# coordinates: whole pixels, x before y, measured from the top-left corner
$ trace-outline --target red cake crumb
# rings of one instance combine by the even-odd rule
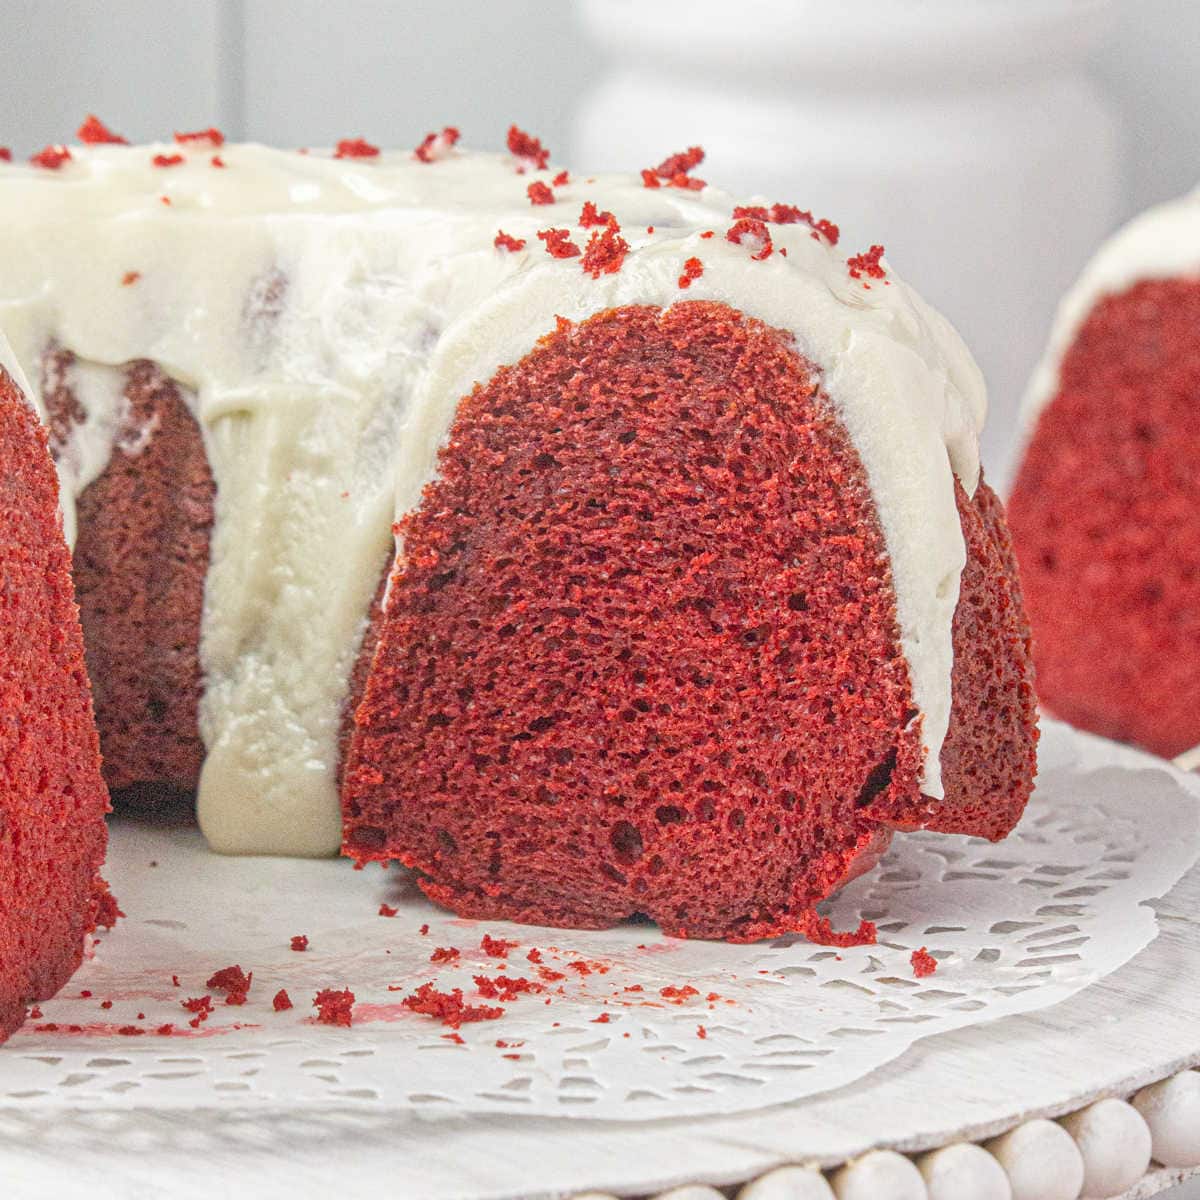
[[[173,203],[170,197],[166,195],[160,195],[159,197],[160,203],[166,206],[169,206]]]
[[[452,149],[460,139],[460,131],[457,127],[447,126],[440,133],[430,132],[416,148],[413,153],[417,159],[424,163],[432,163],[448,156]]]
[[[765,222],[756,218],[739,218],[726,233],[726,240],[735,244],[742,244],[743,239],[748,239],[751,244],[757,246],[750,258],[760,261],[765,260],[773,252],[773,243]]]
[[[429,924],[423,924],[418,931],[421,936],[427,936],[429,932]],[[394,914],[384,914],[387,915],[395,915]]]
[[[499,938],[495,938],[485,932],[480,943],[480,949],[490,956],[498,958],[507,958],[510,951],[518,947],[520,942]]]
[[[226,164],[223,158],[219,155],[213,155],[210,160],[210,165],[214,168],[225,168]]]
[[[157,1036],[170,1036],[174,1034],[176,1026],[172,1023],[165,1023],[158,1026],[154,1031]]]
[[[537,232],[537,237],[545,243],[546,252],[554,258],[567,258],[577,256],[581,253],[579,247],[569,240],[569,231],[565,229],[551,229]]]
[[[703,274],[703,265],[700,259],[696,257],[690,257],[685,261],[683,271],[678,280],[678,286],[682,289],[688,288],[694,280],[700,278]]]
[[[525,1045],[525,1041],[511,1041],[503,1039],[497,1039],[494,1044],[496,1048],[507,1049],[520,1048]]]
[[[0,146],[0,161],[12,163],[13,158],[11,148],[4,146]]]
[[[170,154],[158,154],[152,157],[152,165],[159,168],[165,168],[180,165],[186,161],[183,155],[178,153]]]
[[[683,152],[670,156],[653,169],[644,169],[641,173],[645,187],[656,188],[665,185],[691,190],[702,190],[706,185],[703,180],[691,177],[690,172],[704,160],[705,152],[700,146],[694,146]]]
[[[212,1015],[213,1007],[213,1002],[210,994],[201,997],[189,998],[181,1001],[181,1006],[187,1011],[195,1014],[188,1024],[193,1028],[197,1028]]]
[[[533,948],[527,953],[526,958],[530,963],[537,965],[541,964],[543,960],[541,952],[537,948]]]
[[[697,1025],[697,1037],[700,1039],[707,1039],[708,1034],[705,1025]]]
[[[816,219],[811,212],[790,205],[777,203],[770,206],[741,206],[735,207],[732,214],[735,220],[745,218],[766,221],[777,224],[794,224],[801,223],[809,226],[815,237],[822,236],[833,246],[839,242],[840,232],[838,225],[824,219]]]
[[[87,989],[82,989],[79,994],[81,998],[87,999],[92,998],[93,994],[91,990]]]
[[[566,979],[566,975],[551,968],[546,966],[539,966],[538,970],[538,974],[541,979],[547,982],[557,982]]]
[[[352,1010],[356,998],[353,992],[347,989],[339,990],[326,988],[320,991],[313,997],[312,1006],[318,1010],[317,1021],[324,1024],[348,1027],[352,1025]]]
[[[173,986],[177,988],[181,986],[180,980],[178,975],[172,975],[171,980]]]
[[[586,247],[581,262],[582,270],[597,280],[601,274],[610,274],[619,271],[629,250],[629,243],[618,234],[616,225],[609,225],[601,231],[593,233]]]
[[[581,227],[588,228],[607,225],[616,226],[617,222],[615,216],[608,210],[598,211],[594,202],[588,200],[583,203],[578,223]]]
[[[473,980],[479,992],[487,999],[498,999],[505,1002],[511,1002],[523,994],[540,994],[545,990],[542,985],[523,977],[514,978],[502,975],[492,979],[482,975],[475,975]]]
[[[307,935],[293,935],[290,940],[290,949],[295,952],[306,952],[310,943]]]
[[[391,906],[385,903],[381,903],[379,907],[377,915],[388,918],[395,918],[398,914],[400,908]],[[427,925],[421,928],[420,932],[423,934],[429,930]]]
[[[440,1035],[443,1040],[447,1040],[457,1045],[465,1045],[466,1043],[464,1038],[457,1032]]]
[[[226,995],[225,1004],[233,1006],[239,1006],[245,1004],[253,977],[253,972],[246,975],[238,964],[216,971],[206,982],[205,986],[216,991],[224,991]]]
[[[137,271],[128,271],[123,276],[121,282],[122,286],[130,286],[137,282],[141,279],[141,272]]]
[[[100,1007],[105,1010],[110,1010],[113,1006],[113,1000],[107,999],[101,1002]]]
[[[533,206],[554,204],[555,198],[552,189],[542,181],[534,181],[527,186],[527,194]]]
[[[434,950],[430,957],[430,962],[435,964],[446,963],[454,963],[460,960],[461,955],[459,949],[452,947],[439,947]]]
[[[929,953],[924,946],[912,952],[910,959],[914,975],[919,979],[931,976],[937,971],[938,961]]]
[[[340,140],[335,148],[334,159],[372,158],[380,156],[380,149],[361,138],[354,138]]]
[[[605,1012],[592,1019],[590,1023],[610,1023],[611,1017],[609,1013]]]
[[[515,124],[510,127],[507,136],[507,146],[511,154],[518,159],[526,160],[538,169],[545,169],[549,161],[550,153],[548,149],[544,148],[540,140],[522,131]]]
[[[110,929],[114,927],[118,920],[125,917],[125,913],[119,908],[116,898],[106,884],[98,885],[94,894],[95,906],[93,921],[94,927]]]
[[[35,1005],[28,1010],[28,1018],[32,1020],[40,1020],[43,1016],[43,1012],[39,1006]]]
[[[146,1031],[134,1025],[119,1026],[115,1033],[121,1036],[143,1036]]]
[[[524,248],[526,244],[526,240],[512,236],[501,230],[497,234],[493,243],[495,247],[510,252],[516,252]]]
[[[128,141],[108,128],[101,120],[90,113],[77,131],[76,136],[79,141],[84,144],[116,144],[129,145]]]
[[[221,147],[225,142],[224,133],[213,126],[207,129],[189,132],[175,132],[174,139],[180,145],[205,144],[214,149]]]
[[[856,931],[839,933],[834,931],[829,918],[810,912],[805,917],[798,930],[811,941],[817,944],[834,947],[847,948],[875,944],[877,935],[876,925],[872,922],[862,919]]]
[[[274,1011],[278,1012],[293,1009],[293,1004],[286,989],[280,989],[273,998],[272,1003]]]
[[[566,186],[570,181],[568,171],[564,169],[552,178],[552,186],[557,187]]]
[[[885,279],[886,272],[880,261],[885,251],[883,245],[871,245],[867,252],[850,257],[847,261],[850,277],[860,279],[865,275],[871,278],[878,279]]]
[[[35,166],[50,170],[56,170],[60,168],[66,163],[72,160],[72,155],[67,147],[60,145],[50,145],[30,158],[30,162]]]
[[[497,1019],[504,1015],[505,1010],[501,1007],[468,1005],[464,1003],[461,989],[456,988],[449,992],[438,992],[431,983],[424,983],[401,1002],[403,1006],[417,1013],[430,1016],[455,1029],[466,1023]]]
[[[691,998],[700,994],[698,989],[690,985],[675,986],[669,985],[660,989],[660,996],[675,1004],[682,1004]]]

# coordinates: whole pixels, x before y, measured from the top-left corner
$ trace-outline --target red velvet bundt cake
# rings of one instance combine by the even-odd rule
[[[104,856],[107,795],[100,773],[99,750],[83,656],[82,638],[72,590],[69,555],[62,534],[57,482],[41,425],[18,383],[21,373],[0,338],[0,1042],[23,1021],[27,1004],[51,997],[80,965],[86,933],[113,918],[112,900],[98,874]]]
[[[1101,249],[1060,309],[1047,356],[1033,381],[1027,411],[1031,432],[1010,501],[1010,517],[1033,629],[1040,696],[1051,711],[1087,729],[1172,757],[1200,743],[1200,486],[1195,469],[1200,443],[1200,200],[1188,198],[1142,215]]]
[[[109,780],[115,786],[197,787],[200,826],[218,851],[321,854],[343,847],[359,861],[397,859],[417,869],[427,893],[460,913],[593,927],[647,914],[673,933],[741,938],[817,928],[814,905],[880,856],[894,830],[928,828],[1002,838],[1019,817],[1032,785],[1036,731],[1023,611],[1000,506],[978,473],[983,382],[954,330],[890,272],[879,247],[847,255],[832,224],[786,204],[739,206],[694,176],[703,154],[691,149],[635,176],[578,177],[550,167],[540,142],[513,128],[506,156],[463,153],[451,128],[402,155],[350,140],[328,156],[222,144],[215,130],[155,147],[87,144],[2,170],[0,310],[47,406],[59,470],[80,505],[75,567]]]

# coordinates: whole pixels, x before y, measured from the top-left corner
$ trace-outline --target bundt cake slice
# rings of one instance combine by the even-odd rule
[[[418,868],[428,893],[461,912],[595,927],[646,913],[672,932],[747,939],[793,929],[826,935],[813,906],[882,854],[893,831],[926,828],[1001,838],[1018,819],[1032,784],[1036,733],[1024,619],[999,505],[981,478],[977,441],[987,402],[979,372],[955,331],[891,271],[879,246],[848,254],[835,225],[789,204],[740,204],[697,178],[698,147],[632,175],[581,175],[553,167],[541,142],[513,127],[505,155],[465,152],[452,128],[398,153],[349,138],[327,153],[225,144],[215,129],[157,146],[115,145],[89,122],[75,146],[0,167],[0,309],[49,412],[60,477],[78,505],[77,581],[111,784],[196,789],[200,829],[219,852],[395,857]]]
[[[1033,630],[1040,696],[1050,711],[1084,728],[1172,757],[1200,743],[1200,482],[1195,467],[1200,450],[1200,200],[1191,196],[1140,216],[1101,249],[1061,306],[1045,359],[1034,377],[1027,401],[1028,439],[1008,508]]]
[[[887,550],[861,460],[822,389],[821,372],[797,352],[791,336],[715,303],[683,302],[671,308],[625,307],[561,326],[516,366],[504,368],[462,402],[421,506],[400,521],[401,555],[363,704],[345,792],[348,850],[359,859],[396,857],[420,871],[425,892],[462,915],[601,928],[640,912],[672,934],[745,940],[794,930],[827,937],[814,906],[878,859],[895,828],[927,828],[1001,838],[1018,820],[1031,786],[1035,723],[1025,624],[999,503],[981,480],[973,502],[955,485],[968,557],[954,624],[953,708],[942,756],[943,797],[923,796],[921,731],[898,630]]]
[[[107,794],[100,773],[98,744],[58,502],[58,484],[39,419],[18,386],[19,372],[0,340],[0,1042],[21,1024],[28,1004],[51,997],[80,965],[86,936],[99,922],[111,923],[116,909],[98,873],[105,853]]]

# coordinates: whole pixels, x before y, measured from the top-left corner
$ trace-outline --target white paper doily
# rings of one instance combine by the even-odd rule
[[[1200,853],[1200,782],[1163,769],[1095,766],[1091,742],[1046,721],[1039,788],[1019,831],[1002,844],[926,833],[899,837],[880,869],[849,887],[829,907],[836,928],[854,928],[862,915],[879,923],[879,945],[835,951],[791,938],[746,947],[667,939],[646,924],[593,934],[458,920],[426,903],[404,872],[353,871],[348,863],[219,858],[204,851],[196,833],[116,822],[108,873],[129,918],[102,939],[95,957],[0,1053],[0,1106],[51,1108],[379,1109],[440,1113],[499,1112],[621,1120],[737,1112],[802,1098],[861,1078],[925,1036],[1055,1004],[1118,968],[1155,937],[1155,914],[1141,902],[1167,892]],[[469,1005],[501,1005],[503,1017],[451,1029],[402,1007],[403,998],[427,981],[443,992],[460,986]],[[218,992],[210,1020],[193,1030],[181,1000],[204,995],[209,974],[235,962],[255,975],[247,1004],[227,1007]],[[358,997],[350,1030],[315,1024],[310,999],[324,987],[349,987]],[[475,975],[527,978],[546,990],[505,1002],[477,994]],[[909,956],[923,946],[939,961],[933,977],[917,979]],[[502,959],[480,948],[484,934],[517,942]],[[458,963],[430,963],[437,947],[459,948]],[[527,956],[532,948],[561,980],[546,980]],[[285,987],[296,1008],[276,1013],[271,998]],[[310,939],[306,953],[289,949],[298,933]],[[394,919],[377,915],[381,902],[399,907]]]

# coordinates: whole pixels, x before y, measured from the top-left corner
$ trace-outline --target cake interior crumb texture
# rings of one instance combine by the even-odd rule
[[[947,795],[936,801],[920,794],[921,735],[898,638],[885,548],[860,462],[808,364],[786,335],[719,304],[686,301],[667,310],[634,305],[561,327],[520,364],[503,370],[463,402],[422,505],[400,523],[403,547],[350,758],[344,797],[348,851],[359,859],[397,858],[422,872],[425,892],[463,915],[575,926],[606,926],[641,912],[672,934],[747,939],[812,928],[814,905],[878,859],[895,828],[925,827],[1001,837],[1016,823],[1029,792],[1035,737],[1024,619],[998,502],[983,483],[972,503],[959,487],[960,516],[971,555],[959,607],[951,732],[943,752]]]
[[[107,795],[99,772],[99,753],[66,546],[61,531],[56,478],[39,420],[9,374],[0,366],[0,1041],[23,1021],[27,1004],[53,996],[80,964],[86,938],[98,916],[110,917],[112,901],[97,874],[104,856]]]

